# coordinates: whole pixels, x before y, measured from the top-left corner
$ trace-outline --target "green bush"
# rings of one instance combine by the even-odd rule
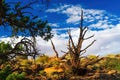
[[[11,51],[12,47],[10,43],[9,42],[5,43],[6,42],[0,42],[0,55],[1,53],[0,60],[0,64],[1,64],[5,63],[8,59],[8,55],[4,55],[5,53]]]
[[[42,70],[38,72],[40,73],[38,74],[45,76],[46,76],[46,72],[43,70]]]
[[[55,66],[59,66],[60,64],[60,62],[58,61],[54,61],[50,62],[50,65]]]
[[[20,73],[22,74],[17,73],[13,73],[9,75],[8,76],[6,79],[7,80],[25,80],[25,73]]]
[[[106,62],[104,63],[104,67],[108,69],[113,69],[119,71],[120,71],[120,59],[114,58],[106,58]]]
[[[8,42],[9,43],[1,42],[0,43],[0,53],[4,53],[9,52],[12,48],[11,44]]]
[[[37,61],[38,64],[41,64],[39,63],[43,64],[48,63],[49,57],[45,55],[41,55],[43,56],[38,57],[36,61]]]
[[[12,71],[12,70],[10,66],[7,66],[1,70],[0,73],[0,80],[6,80],[6,77],[13,72]]]

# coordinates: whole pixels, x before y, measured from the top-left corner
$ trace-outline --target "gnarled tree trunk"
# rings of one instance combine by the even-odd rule
[[[75,44],[71,35],[70,29],[68,33],[69,36],[68,47],[71,59],[71,67],[75,74],[79,73],[79,70],[83,71],[82,70],[86,71],[84,69],[80,69],[81,67],[80,66],[80,61],[81,63],[80,59],[82,59],[80,57],[86,52],[86,48],[87,49],[97,40],[94,40],[83,49],[82,50],[82,46],[84,41],[85,40],[89,39],[95,36],[93,35],[86,38],[85,37],[86,33],[88,30],[88,28],[87,27],[83,27],[83,12],[81,9],[81,21],[79,29],[80,29],[80,34],[79,35],[78,42],[75,46]]]

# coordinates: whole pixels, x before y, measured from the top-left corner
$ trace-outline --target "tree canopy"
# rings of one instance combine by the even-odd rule
[[[36,0],[31,1],[24,5],[21,5],[21,2],[9,3],[11,2],[5,2],[5,0],[1,0],[0,5],[0,26],[8,27],[8,26],[10,27],[12,32],[12,36],[18,36],[19,33],[22,33],[22,36],[30,36],[34,37],[39,35],[41,37],[45,40],[47,40],[51,38],[52,38],[53,35],[51,33],[51,27],[47,24],[48,22],[46,21],[42,21],[38,16],[37,14],[37,16],[33,15],[33,14],[30,10],[32,10],[34,9],[30,6],[35,3],[36,3]],[[31,9],[29,10],[29,11],[26,9]],[[11,5],[12,4],[14,5]]]
[[[41,20],[39,16],[32,12],[32,10],[34,11],[33,7],[31,6],[36,3],[37,3],[38,0],[31,0],[25,4],[22,4],[22,2],[13,2],[15,1],[8,2],[5,0],[0,0],[0,27],[4,27],[6,29],[10,29],[12,34],[10,35],[12,36],[14,36],[18,37],[19,35],[24,37],[20,42],[16,43],[17,44],[13,47],[11,47],[11,44],[2,42],[0,44],[0,64],[4,63],[4,62],[14,58],[15,57],[19,55],[26,56],[32,56],[35,60],[36,55],[38,55],[37,49],[36,48],[35,37],[39,36],[45,40],[49,40],[53,36],[51,32],[51,28],[48,24],[48,23],[47,19],[46,21]],[[29,36],[33,38],[33,41],[26,38],[26,36]],[[44,0],[40,0],[42,1]]]

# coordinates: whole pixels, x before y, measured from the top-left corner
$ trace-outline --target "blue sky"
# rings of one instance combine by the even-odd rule
[[[119,6],[119,0],[105,0],[101,1],[95,0],[52,0],[51,4],[53,2],[54,3],[55,2],[57,4],[63,3],[64,4],[69,4],[78,5],[82,5],[82,7],[90,9],[99,9],[103,10],[101,9],[109,11],[113,13],[119,12],[120,7]]]
[[[53,31],[52,31],[55,36],[53,37],[53,41],[56,46],[57,49],[60,54],[64,54],[59,51],[63,50],[66,51],[67,49],[67,41],[68,41],[66,37],[68,36],[66,32],[69,29],[67,28],[71,28],[73,38],[76,44],[78,38],[79,30],[78,28],[80,23],[79,24],[80,20],[81,10],[82,8],[84,12],[84,26],[90,27],[88,28],[90,29],[88,32],[86,36],[89,36],[93,34],[95,35],[94,38],[84,42],[83,48],[93,40],[95,39],[97,40],[94,45],[89,48],[86,54],[107,55],[105,54],[116,53],[120,53],[120,13],[120,4],[119,6],[120,0],[105,0],[101,1],[95,0],[51,0],[48,7],[42,10],[44,11],[40,12],[41,8],[41,6],[45,6],[38,3],[34,5],[33,6],[35,10],[33,12],[37,15],[39,15],[41,19],[46,20],[48,20],[49,24],[53,29]],[[39,37],[37,37],[37,42],[39,47],[38,47],[41,51],[41,52],[53,55],[54,52],[52,51],[50,42],[46,42],[44,41]],[[1,32],[0,36],[2,36],[9,35],[8,31],[6,31],[0,30]],[[5,40],[5,38],[1,37],[0,39],[3,40]],[[25,0],[24,3],[28,1],[30,0]],[[9,40],[7,37],[6,40]],[[11,0],[7,0],[9,1]],[[15,1],[17,0],[13,0]]]

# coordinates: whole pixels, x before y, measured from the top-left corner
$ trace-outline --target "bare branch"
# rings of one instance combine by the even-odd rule
[[[63,59],[65,59],[65,57],[70,53],[68,52],[60,51],[64,53],[65,53],[61,58],[60,56],[61,61]]]
[[[58,58],[58,54],[57,50],[56,50],[52,40],[51,41],[52,47],[56,55],[56,58]]]
[[[86,25],[83,29],[84,32],[85,29],[89,29],[88,28]]]
[[[95,40],[90,43],[92,44],[90,44],[85,48],[82,50],[80,51],[83,52],[84,51],[92,45],[96,40]]]
[[[83,10],[81,10],[81,14],[80,27],[80,32],[78,42],[77,48],[81,48],[81,43],[83,40],[83,36],[82,36],[84,28],[83,30]]]
[[[72,44],[72,47],[75,52],[76,47],[75,46],[71,35],[69,31],[68,33],[69,37]]]
[[[89,39],[95,36],[93,35],[91,36],[90,36],[86,38],[83,39],[85,40]]]
[[[30,40],[26,38],[24,38],[19,42],[18,42],[10,52],[6,52],[6,53],[0,55],[0,57],[5,56],[11,57],[10,56],[13,55],[12,57],[15,57],[17,55],[30,56],[34,57],[36,54],[37,56],[37,52],[34,45],[32,44],[35,43]],[[24,45],[26,49],[24,50],[20,50],[19,52],[19,47],[20,45]],[[31,51],[31,49],[32,49],[32,50]]]
[[[99,58],[99,60],[97,56],[96,59],[90,60],[89,59],[89,63],[88,61],[84,66],[85,69],[88,65],[92,65],[104,59],[105,58]]]
[[[84,30],[82,37],[84,38],[86,33],[88,30],[87,28],[86,30]]]
[[[86,50],[85,50],[81,52],[80,55],[81,56],[86,53]]]
[[[61,49],[61,52],[65,53],[69,53],[68,52],[62,51]]]
[[[72,52],[74,55],[74,53],[71,47],[71,41],[69,36],[68,45],[68,49],[71,55]]]
[[[81,10],[81,15],[80,26],[82,29],[83,25],[83,10]]]

